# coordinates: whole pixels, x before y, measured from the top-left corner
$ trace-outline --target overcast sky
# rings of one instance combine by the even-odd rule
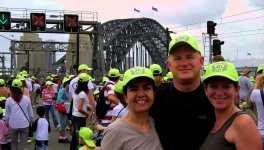
[[[203,54],[204,49],[208,49],[208,41],[205,43],[202,33],[206,33],[206,21],[211,20],[217,23],[216,30],[219,39],[226,42],[222,47],[222,55],[227,59],[233,60],[238,58],[239,59],[255,58],[264,60],[264,0],[151,0],[125,0],[74,0],[76,1],[68,0],[0,0],[0,7],[13,8],[42,9],[61,10],[88,11],[93,11],[98,13],[98,21],[102,23],[110,20],[117,19],[146,17],[155,19],[162,25],[177,33],[172,35],[173,37],[185,32],[191,33],[197,37],[201,49]],[[60,39],[60,41],[68,41],[68,34],[40,34],[40,36],[43,40],[52,39]],[[0,51],[8,51],[10,44],[9,40],[0,37],[1,46],[0,47]],[[0,34],[12,39],[18,40],[21,34],[22,33],[5,33],[1,32]],[[151,10],[152,6],[157,8],[158,12]],[[135,12],[134,8],[140,10],[140,12]],[[252,55],[248,55],[249,52]]]

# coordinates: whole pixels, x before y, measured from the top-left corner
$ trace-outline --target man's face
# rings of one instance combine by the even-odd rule
[[[182,45],[180,45],[175,48],[170,55],[166,63],[167,63],[169,70],[173,73],[175,81],[175,82],[179,82],[181,84],[188,84],[192,83],[196,80],[200,80],[200,70],[202,67],[204,62],[204,58],[201,55],[201,54],[194,50],[191,46],[184,44]]]
[[[89,74],[89,71],[87,70],[81,70],[81,73],[84,73]]]

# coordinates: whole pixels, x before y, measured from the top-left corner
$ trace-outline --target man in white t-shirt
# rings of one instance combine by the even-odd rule
[[[90,103],[92,108],[95,110],[96,106],[95,105],[95,101],[93,96],[93,92],[92,92],[94,88],[93,84],[92,84],[91,80],[89,80],[88,85],[87,84],[89,90],[88,94],[86,95],[88,95],[88,99]],[[72,100],[72,97],[77,86],[78,80],[78,76],[73,79],[71,81],[69,85],[69,90],[70,100]],[[93,70],[91,69],[93,68],[89,68],[86,64],[81,64],[78,68],[78,75],[82,73],[86,73],[89,74],[89,71]]]

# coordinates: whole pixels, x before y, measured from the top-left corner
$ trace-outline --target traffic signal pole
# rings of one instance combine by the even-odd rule
[[[209,34],[209,62],[211,65],[212,61],[212,43],[211,45],[212,41],[212,36],[213,35]]]

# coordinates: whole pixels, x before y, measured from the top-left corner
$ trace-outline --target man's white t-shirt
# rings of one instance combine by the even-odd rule
[[[32,90],[32,86],[31,82],[27,79],[25,79],[26,83],[28,87],[28,91],[31,92]]]
[[[54,83],[53,82],[52,88],[54,93],[58,93],[58,84]]]
[[[69,85],[69,92],[73,98],[73,96],[74,92],[77,87],[78,81],[78,77],[74,77],[76,78],[72,79]],[[87,85],[89,90],[92,90],[94,87],[91,81],[89,80]]]

